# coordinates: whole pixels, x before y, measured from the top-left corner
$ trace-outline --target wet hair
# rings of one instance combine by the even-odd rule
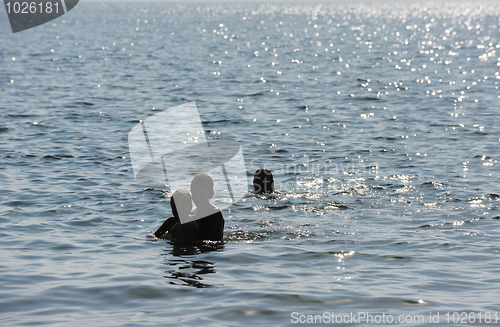
[[[199,174],[195,175],[191,183],[191,192],[193,195],[193,200],[208,200],[212,198],[214,194],[214,183],[212,178],[208,174],[204,173]]]
[[[271,171],[265,168],[259,168],[254,174],[253,187],[254,185],[254,192],[259,193],[273,193],[274,191],[274,180]]]
[[[182,189],[178,189],[172,194],[170,203],[172,211],[174,216],[179,217],[179,214],[183,215],[187,215],[191,212],[192,208],[192,198],[190,193],[186,190]]]

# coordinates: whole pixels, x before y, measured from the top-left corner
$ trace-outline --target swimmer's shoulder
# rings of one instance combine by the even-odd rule
[[[282,192],[278,191],[274,191],[271,193],[258,192],[254,191],[250,191],[251,194],[255,196],[270,197],[276,197],[283,194]]]

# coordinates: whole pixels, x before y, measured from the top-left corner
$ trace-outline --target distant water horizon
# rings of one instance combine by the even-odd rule
[[[500,5],[497,1],[397,2],[368,1],[364,2],[249,4],[96,3],[82,1],[72,11],[53,21],[16,34],[10,30],[4,7],[0,7],[0,217],[1,276],[0,319],[1,326],[50,325],[134,326],[173,325],[287,326],[306,323],[350,325],[396,324],[417,326],[500,323],[498,267],[500,220],[500,123],[498,107],[500,96]],[[223,244],[180,245],[168,239],[153,240],[147,237],[170,215],[171,185],[146,186],[135,182],[127,134],[140,122],[170,108],[193,102],[197,104],[204,135],[208,140],[231,139],[241,146],[249,192],[253,173],[263,166],[273,171],[278,196],[247,195],[223,211],[225,226]]]

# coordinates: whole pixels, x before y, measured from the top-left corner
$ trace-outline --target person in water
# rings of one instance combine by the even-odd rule
[[[192,179],[191,186],[192,197],[187,190],[178,190],[172,195],[171,202],[173,217],[168,218],[154,234],[158,238],[169,232],[173,239],[185,241],[201,241],[205,240],[218,241],[222,241],[223,237],[224,221],[223,215],[218,208],[210,203],[210,199],[214,196],[214,184],[212,178],[206,174],[198,174]],[[192,216],[189,218],[195,218],[196,220],[182,224],[180,218],[187,218],[187,216]],[[191,199],[195,203],[196,209],[190,214],[192,207]]]
[[[214,183],[212,178],[208,174],[203,173],[195,175],[191,183],[191,192],[193,201],[197,208],[190,214],[198,220],[193,221],[198,225],[199,233],[199,237],[203,240],[222,241],[224,225],[225,221],[221,212],[217,207],[210,203],[210,199],[214,196]]]
[[[260,168],[254,173],[253,186],[254,188],[253,193],[258,194],[264,194],[281,193],[274,190],[274,179],[271,171],[265,168]]]
[[[182,189],[178,189],[172,194],[170,204],[173,216],[166,219],[164,223],[158,229],[154,234],[155,237],[158,238],[168,233],[172,234],[174,237],[173,232],[174,226],[180,225],[180,218],[188,218],[192,209],[192,198],[190,194],[187,190]]]

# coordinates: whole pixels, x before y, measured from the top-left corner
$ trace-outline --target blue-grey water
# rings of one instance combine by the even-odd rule
[[[409,318],[403,325],[427,326],[438,313],[441,324],[500,325],[500,106],[500,3],[482,1],[340,2],[317,4],[177,4],[80,2],[71,12],[49,23],[13,35],[3,6],[0,16],[0,325],[100,326],[195,325],[295,325],[316,315],[364,313]],[[226,219],[224,244],[186,247],[146,237],[170,215],[168,187],[148,187],[135,183],[128,147],[127,133],[142,119],[192,100],[196,101],[207,137],[236,139],[243,149],[250,185],[252,173],[261,166],[272,170],[281,195],[271,197],[248,196],[223,212]],[[366,319],[342,322],[337,325],[367,325]]]

